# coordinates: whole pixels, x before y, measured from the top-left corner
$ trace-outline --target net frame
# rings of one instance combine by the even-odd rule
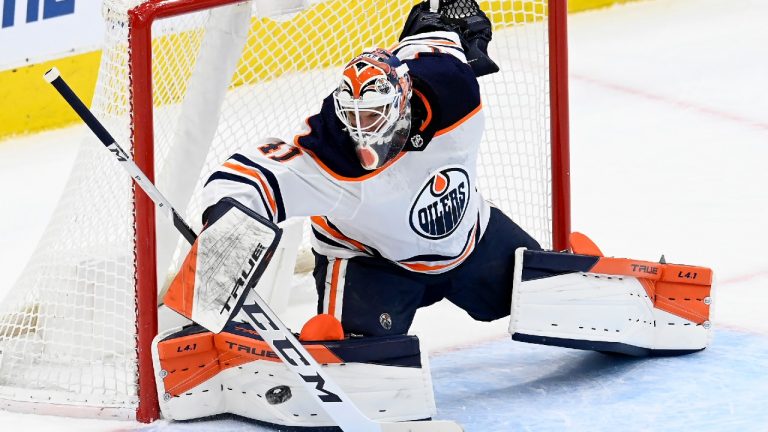
[[[570,233],[569,129],[567,68],[568,62],[567,37],[567,0],[548,0],[548,19],[550,102],[550,121],[552,205],[552,232],[551,247],[555,250],[565,250],[568,246],[567,238]],[[153,143],[152,121],[153,117],[152,90],[151,53],[145,48],[151,45],[151,22],[155,20],[214,7],[237,3],[238,0],[153,0],[129,12],[133,31],[129,44],[136,60],[131,62],[131,67],[134,121],[134,131],[142,131],[135,134],[135,142]],[[155,215],[153,202],[140,191],[136,199],[137,244],[155,244]],[[156,285],[156,256],[148,254],[142,259],[137,258],[138,277],[137,288],[139,292],[154,292]],[[135,155],[138,165],[144,169],[150,179],[154,179],[154,148],[147,144],[141,150],[137,147]],[[156,322],[147,326],[148,335],[156,331]],[[148,373],[143,380],[148,381],[155,379]],[[142,379],[140,370],[140,388]]]

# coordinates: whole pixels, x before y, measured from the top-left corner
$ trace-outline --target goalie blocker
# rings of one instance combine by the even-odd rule
[[[712,272],[709,268],[614,258],[602,257],[599,250],[584,236],[577,234],[589,255],[536,251],[517,249],[509,332],[513,340],[548,345],[625,354],[635,356],[653,356],[685,354],[703,350],[711,339],[710,315]]]
[[[254,287],[265,270],[280,240],[281,229],[268,220],[231,198],[224,198],[205,213],[206,227],[196,240],[164,297],[164,304],[176,312],[214,332],[218,333],[240,309],[250,290]]]

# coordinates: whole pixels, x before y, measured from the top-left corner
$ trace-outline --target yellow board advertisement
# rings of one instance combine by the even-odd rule
[[[78,121],[75,115],[50,86],[43,81],[42,75],[55,64],[72,88],[89,104],[92,99],[101,56],[99,48],[102,44],[104,32],[100,0],[0,0],[0,90],[0,140],[13,135],[26,134],[70,125]],[[634,0],[569,0],[569,9],[571,13],[629,2]],[[343,2],[335,1],[326,5],[338,4],[343,6]],[[523,1],[519,0],[484,0],[489,1]]]

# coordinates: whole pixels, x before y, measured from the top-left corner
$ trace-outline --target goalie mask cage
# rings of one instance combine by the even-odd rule
[[[103,7],[106,35],[92,111],[194,228],[201,229],[198,192],[205,177],[239,146],[267,136],[288,136],[306,117],[319,109],[322,99],[337,85],[341,66],[366,46],[394,46],[414,0],[264,0],[249,2],[226,0],[105,0]],[[153,204],[132,182],[115,160],[94,137],[85,139],[54,215],[27,267],[0,306],[0,407],[50,414],[128,418],[150,421],[159,417],[150,346],[157,329],[157,295],[186,249],[170,223],[155,215]],[[495,26],[489,54],[499,65],[502,72],[480,78],[487,127],[479,161],[479,189],[545,246],[564,250],[569,231],[566,0],[483,0],[479,3]]]

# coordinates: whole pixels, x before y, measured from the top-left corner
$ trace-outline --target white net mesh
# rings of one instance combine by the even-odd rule
[[[254,16],[267,2],[263,0],[257,4],[241,4],[159,20],[153,25],[152,66],[155,176],[158,187],[198,231],[201,210],[196,192],[205,178],[239,146],[267,136],[285,136],[317,108],[337,82],[340,66],[365,46],[393,46],[414,0],[338,0],[321,2],[279,21]],[[37,401],[41,396],[48,403],[112,407],[119,413],[131,412],[137,405],[136,355],[135,256],[145,252],[135,247],[134,201],[130,179],[94,137],[84,142],[59,205],[39,247],[9,296],[0,305],[0,401]],[[499,65],[502,72],[481,78],[483,102],[488,118],[480,160],[480,187],[486,198],[509,214],[545,246],[552,246],[548,55],[546,1],[487,0],[479,3],[495,25],[489,54]],[[129,83],[127,10],[142,1],[106,0],[104,10],[108,31],[92,110],[126,151],[133,151]],[[180,257],[186,249],[173,228],[158,215],[158,274],[161,285],[173,272],[173,257]]]
[[[55,213],[34,254],[18,281],[0,305],[0,398],[10,401],[36,401],[44,394],[47,401],[62,404],[81,404],[119,408],[122,412],[107,415],[130,414],[137,404],[135,326],[134,263],[132,185],[126,175],[115,175],[122,169],[94,137],[83,144]],[[129,134],[127,71],[127,28],[113,28],[107,36],[93,109],[116,136],[125,137]]]

